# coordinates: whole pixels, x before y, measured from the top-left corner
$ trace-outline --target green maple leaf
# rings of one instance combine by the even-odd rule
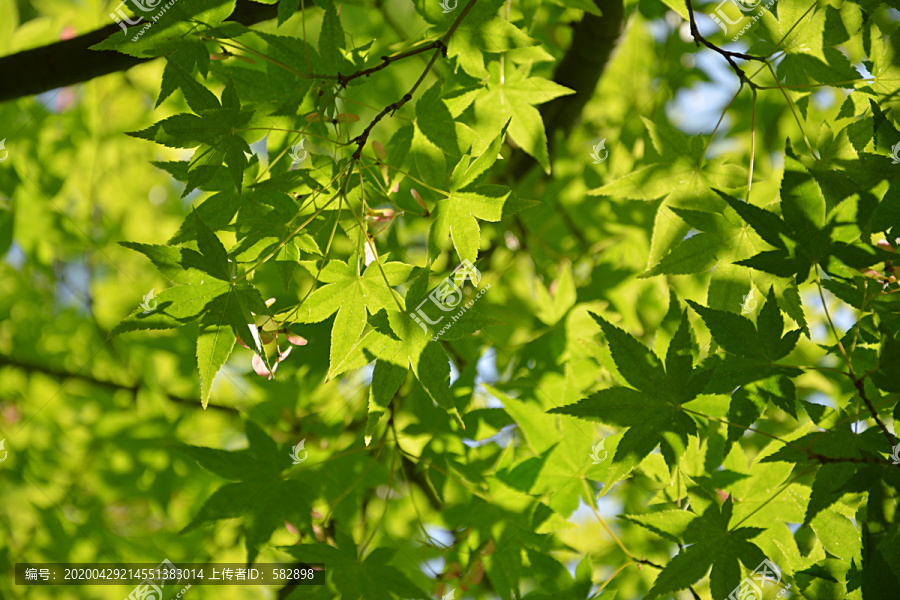
[[[536,204],[532,201],[519,199],[508,187],[496,185],[478,185],[495,161],[507,127],[503,126],[486,150],[472,161],[473,149],[462,157],[453,169],[450,179],[450,190],[448,196],[437,201],[434,210],[434,218],[428,236],[428,254],[430,259],[434,259],[443,251],[446,240],[450,237],[461,260],[475,262],[480,244],[480,227],[477,220],[497,222],[503,218]]]
[[[765,558],[765,554],[749,540],[760,534],[763,530],[758,528],[744,527],[729,529],[733,507],[732,501],[729,497],[720,509],[716,503],[710,504],[699,518],[693,519],[686,525],[680,541],[690,545],[669,561],[657,578],[647,596],[648,600],[687,588],[704,577],[711,567],[710,588],[713,598],[724,598],[738,586],[741,580],[740,563],[749,569],[755,569]],[[674,535],[675,531],[669,529],[668,535]]]
[[[807,434],[763,459],[762,462],[787,462],[799,465],[821,464],[809,454],[815,454],[830,458],[882,459],[881,453],[888,451],[884,438],[879,430],[869,429],[859,435],[852,431],[849,423],[843,423],[832,431],[814,432]],[[856,490],[851,480],[859,480],[881,469],[878,465],[865,465],[859,467],[847,462],[822,463],[813,483],[804,519],[804,525],[809,524],[819,513],[838,501],[845,493]],[[807,448],[810,453],[801,452],[798,448]]]
[[[538,588],[524,596],[528,600],[555,600],[561,598],[581,598],[590,597],[589,592],[592,586],[591,573],[592,569],[590,556],[586,555],[577,565],[573,576],[566,567],[548,554],[531,548],[526,548],[530,565],[536,576]],[[611,600],[615,596],[601,595],[597,600]]]
[[[891,258],[891,253],[868,245],[848,243],[837,239],[845,228],[840,222],[841,211],[834,211],[826,221],[826,200],[818,182],[794,154],[789,144],[786,149],[785,166],[781,189],[781,218],[769,211],[747,204],[720,192],[720,196],[767,242],[776,249],[761,252],[736,264],[784,277],[794,276],[797,285],[807,280],[813,267],[819,265],[829,273],[839,262],[854,269],[861,269]]]
[[[695,422],[679,407],[701,393],[710,375],[710,371],[693,369],[692,363],[690,334],[686,313],[682,314],[681,324],[668,349],[664,366],[658,357],[636,339],[592,312],[592,317],[599,323],[607,340],[615,364],[624,380],[633,387],[618,386],[598,391],[577,403],[550,410],[551,413],[566,414],[628,428],[618,445],[605,485],[607,489],[634,468],[661,443],[663,453],[669,466],[674,468],[688,443],[688,436],[697,433]]]
[[[280,548],[298,561],[305,563],[325,563],[332,574],[332,580],[344,600],[393,600],[397,598],[413,598],[426,600],[430,597],[422,590],[403,572],[390,564],[396,550],[388,548],[377,548],[365,557],[361,557],[353,539],[339,531],[336,535],[337,547],[324,544],[305,544]]]
[[[826,18],[827,13],[824,9],[811,12],[801,19],[801,11],[785,15],[779,12],[783,31],[778,32],[784,36],[790,30],[784,45],[785,55],[775,70],[784,85],[801,86],[817,82],[842,87],[852,87],[855,80],[861,76],[851,64],[849,59],[836,48],[827,46],[823,42],[824,36],[836,36],[839,21]]]
[[[509,135],[522,149],[537,160],[546,173],[550,174],[550,167],[545,128],[540,114],[535,106],[548,102],[558,97],[574,93],[574,91],[544,78],[530,76],[530,67],[520,68],[507,64],[504,78],[499,71],[499,65],[491,63],[491,76],[487,83],[487,87],[475,100],[475,113],[479,120],[495,125],[487,137],[494,138],[494,133],[500,131],[502,124],[509,122]]]
[[[872,89],[887,106],[896,111],[898,103],[896,98],[898,90],[900,90],[900,66],[897,59],[898,49],[898,43],[900,43],[900,32],[894,31],[887,40],[883,39],[883,34],[877,25],[872,24],[871,33],[872,38],[870,56],[872,60],[872,66],[870,70],[875,79],[872,85]]]
[[[521,399],[514,399],[493,387],[485,385],[486,389],[503,403],[504,410],[513,418],[522,432],[529,446],[540,458],[530,458],[510,468],[508,472],[510,486],[520,476],[534,468],[537,472],[524,483],[524,491],[546,497],[548,506],[567,518],[574,512],[583,493],[582,481],[587,467],[591,466],[590,457],[593,442],[590,429],[567,416],[548,414],[547,409],[555,405],[547,398],[527,402]],[[579,398],[578,388],[571,368],[567,366],[565,391],[561,399],[564,404],[577,402]]]
[[[534,499],[529,495],[509,487],[496,478],[488,478],[484,485],[486,495],[489,501],[475,496],[468,496],[467,501],[449,505],[443,513],[449,526],[470,530],[477,538],[479,547],[493,541],[494,552],[483,561],[485,574],[494,585],[497,595],[503,600],[512,600],[523,572],[522,547],[545,548],[545,536],[535,531],[535,526],[550,518],[554,513],[548,509],[533,511]],[[450,469],[466,469],[460,461],[451,461]]]
[[[207,406],[213,380],[231,353],[238,335],[252,343],[252,349],[268,364],[266,354],[258,334],[253,314],[262,315],[269,312],[257,289],[244,280],[236,281],[224,246],[195,211],[191,218],[198,234],[197,249],[130,243],[122,244],[143,253],[169,278],[178,285],[167,289],[155,296],[156,306],[148,312],[147,306],[140,306],[111,331],[111,336],[130,331],[175,328],[199,319],[200,329],[197,345],[197,356],[201,382],[201,400],[203,407]]]
[[[476,79],[485,79],[489,73],[484,67],[486,55],[507,52],[519,48],[537,45],[537,41],[507,20],[496,15],[503,4],[499,0],[482,0],[474,5],[449,40],[447,54],[450,59],[456,57],[462,70]],[[451,20],[455,13],[443,14],[439,3],[418,0],[419,11],[428,21],[438,24]]]
[[[514,198],[512,192],[504,186],[492,185],[483,185],[464,191],[451,191],[448,197],[437,202],[434,219],[429,234],[429,257],[436,257],[442,251],[445,240],[450,237],[461,260],[468,260],[472,262],[476,261],[480,242],[480,228],[476,219],[494,222],[500,221],[507,202]]]
[[[454,403],[449,384],[450,366],[449,357],[441,344],[433,338],[434,334],[418,323],[410,316],[419,304],[427,298],[427,271],[423,271],[414,281],[406,297],[406,308],[403,313],[392,307],[383,308],[369,320],[374,329],[366,333],[342,362],[330,371],[328,377],[333,377],[351,368],[358,368],[376,359],[377,380],[373,374],[373,387],[369,423],[367,427],[367,441],[379,419],[403,380],[403,374],[411,370],[431,398],[442,408],[454,417],[464,430],[465,426]]]
[[[683,541],[686,531],[691,524],[700,517],[696,514],[687,510],[663,510],[644,514],[622,515],[622,519],[635,523],[673,542],[679,543]]]
[[[304,482],[283,477],[282,472],[293,465],[288,447],[281,448],[260,428],[248,420],[245,425],[249,448],[242,450],[230,451],[186,445],[179,448],[205,469],[232,482],[224,485],[210,496],[182,532],[190,531],[207,523],[225,519],[243,517],[248,565],[254,562],[261,548],[269,539],[274,531],[287,521],[311,529],[310,471],[304,471]]]
[[[700,136],[690,138],[665,122],[654,122],[645,118],[644,122],[654,147],[660,157],[660,161],[637,169],[601,187],[589,191],[589,195],[601,195],[628,199],[649,201],[674,194],[695,197],[706,195],[714,188],[735,189],[747,183],[746,169],[737,165],[728,164],[724,158],[709,160],[704,164],[704,145]]]
[[[351,259],[346,263],[334,260],[327,262],[319,275],[319,281],[325,284],[314,291],[306,300],[297,312],[299,321],[309,323],[322,321],[337,313],[332,330],[330,356],[330,373],[334,373],[356,344],[364,330],[368,314],[373,315],[382,310],[396,306],[391,288],[385,283],[381,271],[383,269],[391,286],[396,286],[406,281],[412,271],[412,267],[401,262],[390,262],[379,265],[374,263],[369,265],[362,274],[358,273],[355,261]],[[311,274],[316,275],[318,270],[314,263],[304,262],[302,264]]]
[[[765,407],[765,397],[778,397],[777,403],[789,412],[793,411],[792,401],[793,393],[789,382],[782,379],[798,376],[798,370],[787,367],[775,366],[775,362],[791,353],[797,344],[803,330],[797,329],[784,333],[784,321],[774,294],[774,290],[770,288],[765,304],[760,311],[756,324],[746,317],[730,312],[707,308],[688,299],[689,304],[701,317],[709,329],[713,339],[726,353],[725,357],[715,356],[710,358],[710,365],[716,365],[716,370],[706,391],[710,393],[722,393],[731,394],[736,387],[755,382],[760,389],[754,390],[752,403],[744,391],[734,395],[729,418],[735,422],[748,425],[759,416]]]
[[[123,0],[129,7],[123,11],[128,18],[139,17],[143,19],[138,25],[128,28],[127,32],[118,30],[103,41],[92,46],[92,50],[115,50],[124,54],[143,58],[159,56],[190,46],[202,46],[201,36],[224,38],[235,37],[247,29],[239,24],[231,22],[223,23],[235,10],[236,0],[179,0],[164,8],[161,3],[149,12],[130,6],[134,2]],[[207,52],[206,63],[210,59]],[[154,22],[153,17],[158,17]]]
[[[172,148],[197,148],[188,166],[188,179],[183,196],[212,179],[218,167],[225,163],[236,188],[240,191],[244,171],[248,163],[246,155],[251,153],[249,145],[236,131],[247,127],[254,112],[242,109],[231,81],[223,92],[220,107],[200,109],[198,114],[181,113],[158,122],[146,129],[127,133],[133,137],[149,140]]]
[[[680,274],[697,273],[709,270],[720,261],[732,262],[736,254],[742,257],[747,257],[745,247],[753,243],[739,218],[732,212],[721,214],[674,207],[668,208],[683,219],[687,224],[700,231],[677,244],[653,267],[638,277],[644,278],[664,274]]]
[[[162,76],[160,93],[156,103],[156,108],[177,89],[181,89],[188,104],[193,111],[198,112],[204,109],[215,109],[220,107],[219,101],[209,89],[195,80],[193,72],[196,67],[203,76],[207,76],[210,59],[208,51],[202,41],[180,48],[166,57],[166,65]]]
[[[796,345],[801,331],[797,329],[783,334],[784,324],[773,289],[770,289],[766,302],[761,311],[755,327],[751,319],[729,312],[707,308],[690,300],[686,300],[701,317],[709,328],[714,340],[729,353],[751,359],[772,363],[788,355]]]
[[[345,58],[341,50],[346,44],[345,35],[334,0],[323,0],[319,3],[325,8],[325,13],[318,43],[319,54],[316,68],[318,72],[332,74],[346,71],[350,64]]]

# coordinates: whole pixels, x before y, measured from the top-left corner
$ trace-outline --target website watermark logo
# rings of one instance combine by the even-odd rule
[[[452,5],[450,5],[448,0],[441,0],[439,5],[443,8],[442,12],[446,14],[451,12],[456,9],[458,4],[458,0],[453,0]]]
[[[140,306],[143,314],[148,314],[152,312],[156,309],[158,305],[158,301],[154,298],[155,288],[152,288],[149,293],[143,296],[143,300]]]
[[[776,565],[767,559],[764,559],[757,568],[736,587],[726,600],[760,600],[762,597],[762,589],[766,583],[771,582],[777,585],[781,582],[781,571]],[[787,584],[779,592],[777,597],[781,597],[791,588],[791,584]]]
[[[732,39],[732,41],[736,41],[756,22],[767,12],[775,2],[775,0],[769,0],[764,6],[760,6],[762,0],[723,0],[718,5],[711,17],[718,25],[726,36],[729,35],[727,24],[733,26],[741,25],[746,19],[750,19]],[[733,21],[722,8],[730,2],[733,3],[741,12],[746,14]],[[747,14],[756,11],[753,15]]]
[[[465,260],[446,278],[416,307],[416,311],[409,313],[410,317],[421,326],[424,332],[428,333],[428,325],[438,325],[447,315],[442,315],[433,321],[424,310],[423,305],[430,300],[437,309],[444,313],[452,312],[461,304],[464,297],[462,287],[467,279],[477,286],[481,279],[481,273],[470,261]],[[450,321],[446,323],[440,331],[432,337],[432,341],[437,341],[472,305],[491,287],[489,283],[485,288],[481,289],[475,297],[464,304],[462,308],[455,314],[450,316]]]
[[[171,562],[166,558],[155,569],[149,570],[152,576],[145,579],[132,590],[125,600],[162,600],[164,596],[163,589],[166,585],[166,581],[179,581],[181,575],[180,570]],[[192,586],[189,583],[175,598],[179,598]],[[159,585],[155,584],[159,581]]]
[[[292,147],[292,150],[290,156],[292,159],[292,167],[304,161],[308,157],[308,152],[304,150],[305,137]]]
[[[6,138],[2,139],[4,140],[0,140],[0,162],[2,162],[6,160],[8,156],[8,152],[5,148],[5,144]]]
[[[4,462],[6,459],[8,455],[8,451],[5,450],[5,439],[1,440],[0,441],[0,451],[2,451],[2,457],[0,457],[0,463]]]
[[[593,464],[599,464],[603,462],[608,457],[608,452],[604,448],[604,444],[605,440],[601,440],[601,441],[592,447],[592,451],[589,455],[593,462]],[[602,455],[599,453],[602,449]]]
[[[305,450],[305,438],[294,446],[290,455],[293,461],[293,465],[299,464],[305,461],[308,455],[308,451]],[[300,459],[300,454],[301,450],[303,455]]]
[[[608,156],[609,152],[605,148],[605,144],[606,138],[603,138],[599,143],[593,146],[593,150],[590,155],[593,160],[593,164],[598,164],[606,160]],[[600,151],[603,151],[603,155],[601,159],[600,154],[599,156]]]
[[[900,164],[900,141],[892,147],[892,164]],[[0,142],[0,149],[2,149],[2,142]]]
[[[165,5],[160,6],[163,0],[131,0],[132,4],[143,13],[149,13],[155,9],[159,8],[157,13],[148,18],[154,22],[147,22],[135,36],[130,41],[136,41],[174,5],[177,0],[170,0]],[[109,15],[122,29],[125,34],[128,35],[128,25],[134,26],[138,25],[145,20],[143,16],[139,16],[134,19],[130,18],[124,11],[125,2],[120,2],[117,8]]]
[[[750,292],[742,297],[742,307],[741,314],[748,314],[752,312],[756,309],[757,305],[757,301],[753,297],[753,289],[751,288]]]
[[[898,444],[892,448],[893,452],[891,455],[892,464],[896,465],[900,465],[900,444]],[[2,442],[0,442],[0,449],[2,449]]]
[[[132,26],[138,25],[143,19],[143,17],[139,17],[135,20],[133,20],[122,10],[125,5],[122,1],[113,13],[108,14],[122,29],[127,36],[127,26],[125,23]]]

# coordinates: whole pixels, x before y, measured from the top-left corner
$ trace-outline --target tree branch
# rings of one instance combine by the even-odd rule
[[[559,97],[541,106],[540,112],[545,125],[550,157],[553,153],[557,132],[568,133],[575,127],[585,106],[594,95],[598,83],[624,29],[624,4],[622,0],[595,0],[603,13],[601,17],[586,13],[581,21],[574,25],[572,43],[555,70],[553,81],[574,90],[574,94]],[[537,163],[521,150],[516,150],[510,158],[509,173],[514,180],[518,180]]]
[[[757,88],[756,84],[750,81],[744,72],[736,63],[733,58],[751,61],[767,62],[765,57],[761,57],[738,52],[729,51],[718,47],[707,40],[700,34],[695,19],[694,12],[691,0],[685,0],[687,10],[689,14],[690,30],[695,42],[699,46],[701,43],[708,48],[718,53],[724,57],[738,76],[741,81],[746,83],[753,89]]]
[[[139,391],[141,386],[137,384],[128,385],[106,380],[99,379],[89,374],[78,373],[43,365],[20,361],[12,357],[0,355],[0,366],[4,365],[25,370],[30,373],[42,373],[60,379],[74,379],[109,389],[129,391],[134,395]],[[188,398],[163,391],[169,400],[176,403],[189,405],[195,408],[202,406],[198,398]],[[232,407],[214,405],[210,403],[208,407],[214,409],[232,413],[240,412]]]
[[[351,158],[352,162],[358,162],[369,135],[372,130],[388,113],[392,114],[412,99],[414,93],[422,83],[438,58],[447,56],[447,43],[475,4],[475,0],[470,0],[441,39],[436,41],[433,45],[437,49],[418,79],[407,93],[399,100],[385,107],[369,124],[360,135],[351,141],[358,145]],[[387,58],[383,57],[386,62],[375,69],[377,70],[389,64]],[[400,55],[402,57],[419,53],[415,51],[411,54],[408,52]],[[347,85],[342,80],[342,85]]]
[[[405,52],[390,56],[385,55],[381,57],[382,63],[370,68],[360,70],[350,75],[345,76],[338,73],[337,78],[338,82],[343,88],[347,87],[348,83],[354,79],[365,76],[366,77],[387,67],[392,63],[407,57],[416,55],[429,50],[437,48],[442,48],[445,53],[447,49],[441,40],[436,40],[430,43]]]
[[[0,102],[38,94],[62,87],[84,82],[111,73],[125,70],[153,59],[133,57],[113,51],[95,51],[88,48],[122,31],[117,24],[111,22],[110,25],[71,39],[24,51],[0,58]],[[275,4],[268,5],[246,0],[237,0],[236,8],[228,20],[248,26],[259,22],[276,18],[278,9]],[[301,10],[310,1],[301,0]],[[144,23],[132,27],[139,29]]]
[[[862,378],[858,379],[854,378],[853,383],[874,419],[882,431],[888,441],[889,445],[893,447],[895,442],[894,439],[880,418],[876,410],[867,396]]]

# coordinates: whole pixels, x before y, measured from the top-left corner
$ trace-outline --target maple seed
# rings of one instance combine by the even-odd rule
[[[417,191],[413,187],[411,190],[411,194],[418,204],[422,207],[425,212],[426,217],[430,216],[430,211],[425,203]]]
[[[254,370],[258,375],[271,379],[279,364],[285,360],[290,354],[293,346],[304,346],[308,343],[306,339],[291,332],[287,323],[278,324],[270,317],[266,315],[257,315],[251,312],[254,318],[254,323],[248,326],[256,328],[259,343],[263,346],[266,355],[273,359],[273,364],[270,370],[261,356],[254,351],[251,363]],[[242,338],[240,334],[237,334],[237,343],[246,348],[251,348]],[[275,302],[275,298],[270,298],[265,303],[267,307],[271,307]],[[282,350],[280,341],[286,339],[289,344]]]
[[[386,158],[386,151],[383,145],[377,141],[373,141],[373,148],[375,152],[376,156],[380,161],[384,161]]]
[[[395,211],[392,209],[368,209],[367,214],[368,218],[373,222],[388,222],[392,220],[395,216]]]
[[[450,580],[456,579],[460,575],[461,569],[461,565],[457,562],[453,562],[449,567],[444,576],[445,579]]]

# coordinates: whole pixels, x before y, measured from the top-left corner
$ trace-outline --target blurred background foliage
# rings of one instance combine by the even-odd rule
[[[752,197],[756,205],[769,206],[779,199],[786,139],[801,149],[804,131],[819,141],[836,121],[848,89],[825,86],[789,92],[802,112],[803,131],[780,89],[737,93],[738,80],[719,54],[697,48],[682,17],[661,1],[625,1],[623,34],[577,127],[551,138],[552,173],[511,171],[499,159],[491,178],[538,204],[496,224],[482,221],[479,267],[490,287],[477,309],[504,322],[451,343],[452,394],[467,426],[463,431],[409,376],[390,419],[368,447],[364,442],[371,366],[327,380],[332,320],[293,326],[306,339],[267,381],[253,373],[250,350],[238,347],[214,382],[209,408],[201,409],[195,351],[197,326],[109,338],[109,333],[151,291],[168,285],[145,257],[119,245],[120,240],[164,244],[208,192],[192,191],[150,162],[185,160],[192,154],[128,137],[171,115],[191,111],[179,92],[155,107],[165,62],[159,59],[80,84],[0,104],[0,135],[9,154],[0,169],[0,429],[9,456],[0,466],[0,567],[7,574],[15,562],[197,562],[286,561],[297,559],[280,547],[348,539],[359,548],[396,551],[389,561],[403,576],[369,563],[370,575],[385,577],[357,590],[347,583],[363,576],[350,567],[355,555],[323,561],[338,569],[328,586],[290,591],[290,598],[413,597],[415,593],[509,600],[514,586],[529,598],[587,598],[629,558],[594,515],[602,516],[625,545],[658,564],[670,561],[673,544],[615,515],[641,513],[651,504],[681,507],[686,477],[713,477],[695,440],[680,470],[671,472],[656,452],[610,494],[595,498],[613,462],[590,463],[591,448],[602,438],[619,439],[619,429],[544,413],[619,381],[613,358],[588,310],[617,318],[616,324],[663,356],[678,324],[665,319],[674,294],[738,314],[752,283],[760,300],[772,284],[782,300],[791,282],[724,261],[698,273],[639,278],[693,230],[669,209],[709,206],[715,193],[686,184],[650,200],[590,193],[649,164],[670,162],[698,139],[672,136],[673,146],[654,144],[650,132],[655,125],[710,142],[709,161],[723,156],[741,175],[727,178],[725,189],[745,198],[753,119],[756,127]],[[0,2],[0,54],[9,55],[109,25],[113,3],[102,0],[4,0]],[[590,2],[525,0],[509,3],[508,19],[540,44],[506,53],[508,61],[530,69],[529,77],[551,78]],[[340,19],[353,45],[395,46],[430,35],[424,0],[342,1]],[[275,483],[203,470],[185,445],[232,451],[242,459],[286,456],[302,438],[310,457]],[[362,123],[403,94],[422,71],[423,61],[410,57],[348,92],[348,110],[364,114]],[[802,318],[787,327],[809,328],[789,360],[797,365],[834,365],[826,355],[832,340],[816,289],[808,285],[796,290]],[[424,265],[430,220],[407,214],[378,239],[381,255]],[[797,397],[839,410],[851,409],[858,399],[851,383],[811,369],[795,379]],[[0,598],[125,598],[132,586],[26,588],[0,576]],[[276,271],[260,273],[253,282],[280,307],[297,302],[313,284],[313,274],[297,268],[287,292]],[[279,25],[273,20],[254,25],[253,30],[318,40],[324,11],[314,6]],[[613,581],[619,598],[644,597],[660,571],[632,565]],[[262,166],[292,143],[291,134],[259,131],[246,137]],[[743,473],[772,439],[755,433],[744,436],[728,467]],[[276,598],[278,589],[196,587],[188,597]],[[182,532],[223,485],[250,485],[235,492],[236,504],[211,507],[207,524]],[[788,436],[800,426],[787,412],[772,408],[763,419],[767,436]],[[409,106],[375,130],[390,155],[392,135],[419,115]],[[417,94],[442,81],[447,88],[460,85],[452,59],[439,61]],[[418,211],[409,190],[414,186],[430,205],[438,197],[406,180],[385,207]],[[776,37],[775,19],[763,20],[733,47],[741,51]],[[889,35],[897,29],[897,10],[869,1],[867,17]],[[826,293],[836,324],[845,331],[855,323],[854,312]],[[725,44],[709,17],[716,2],[697,6],[701,32]],[[826,559],[821,543],[806,527],[795,538],[807,553]],[[861,33],[839,43],[857,66],[866,56]],[[845,598],[846,587],[806,588],[807,598]],[[451,247],[431,265],[436,274],[449,272],[459,260]],[[214,63],[206,85],[220,97],[227,72]],[[589,153],[602,138],[610,158],[595,165]],[[354,252],[353,238],[337,238],[338,255]],[[708,335],[696,334],[698,356],[712,350]],[[306,147],[314,161],[329,150],[312,142]],[[735,494],[735,483],[717,479],[713,487]],[[498,125],[475,120],[468,125],[486,133]],[[503,149],[504,161],[515,156],[514,141]],[[253,447],[252,427],[261,430],[260,447]],[[809,4],[780,0],[786,11]],[[486,65],[497,77],[497,54]],[[258,113],[266,128],[278,121]],[[706,582],[695,588],[709,598]]]

